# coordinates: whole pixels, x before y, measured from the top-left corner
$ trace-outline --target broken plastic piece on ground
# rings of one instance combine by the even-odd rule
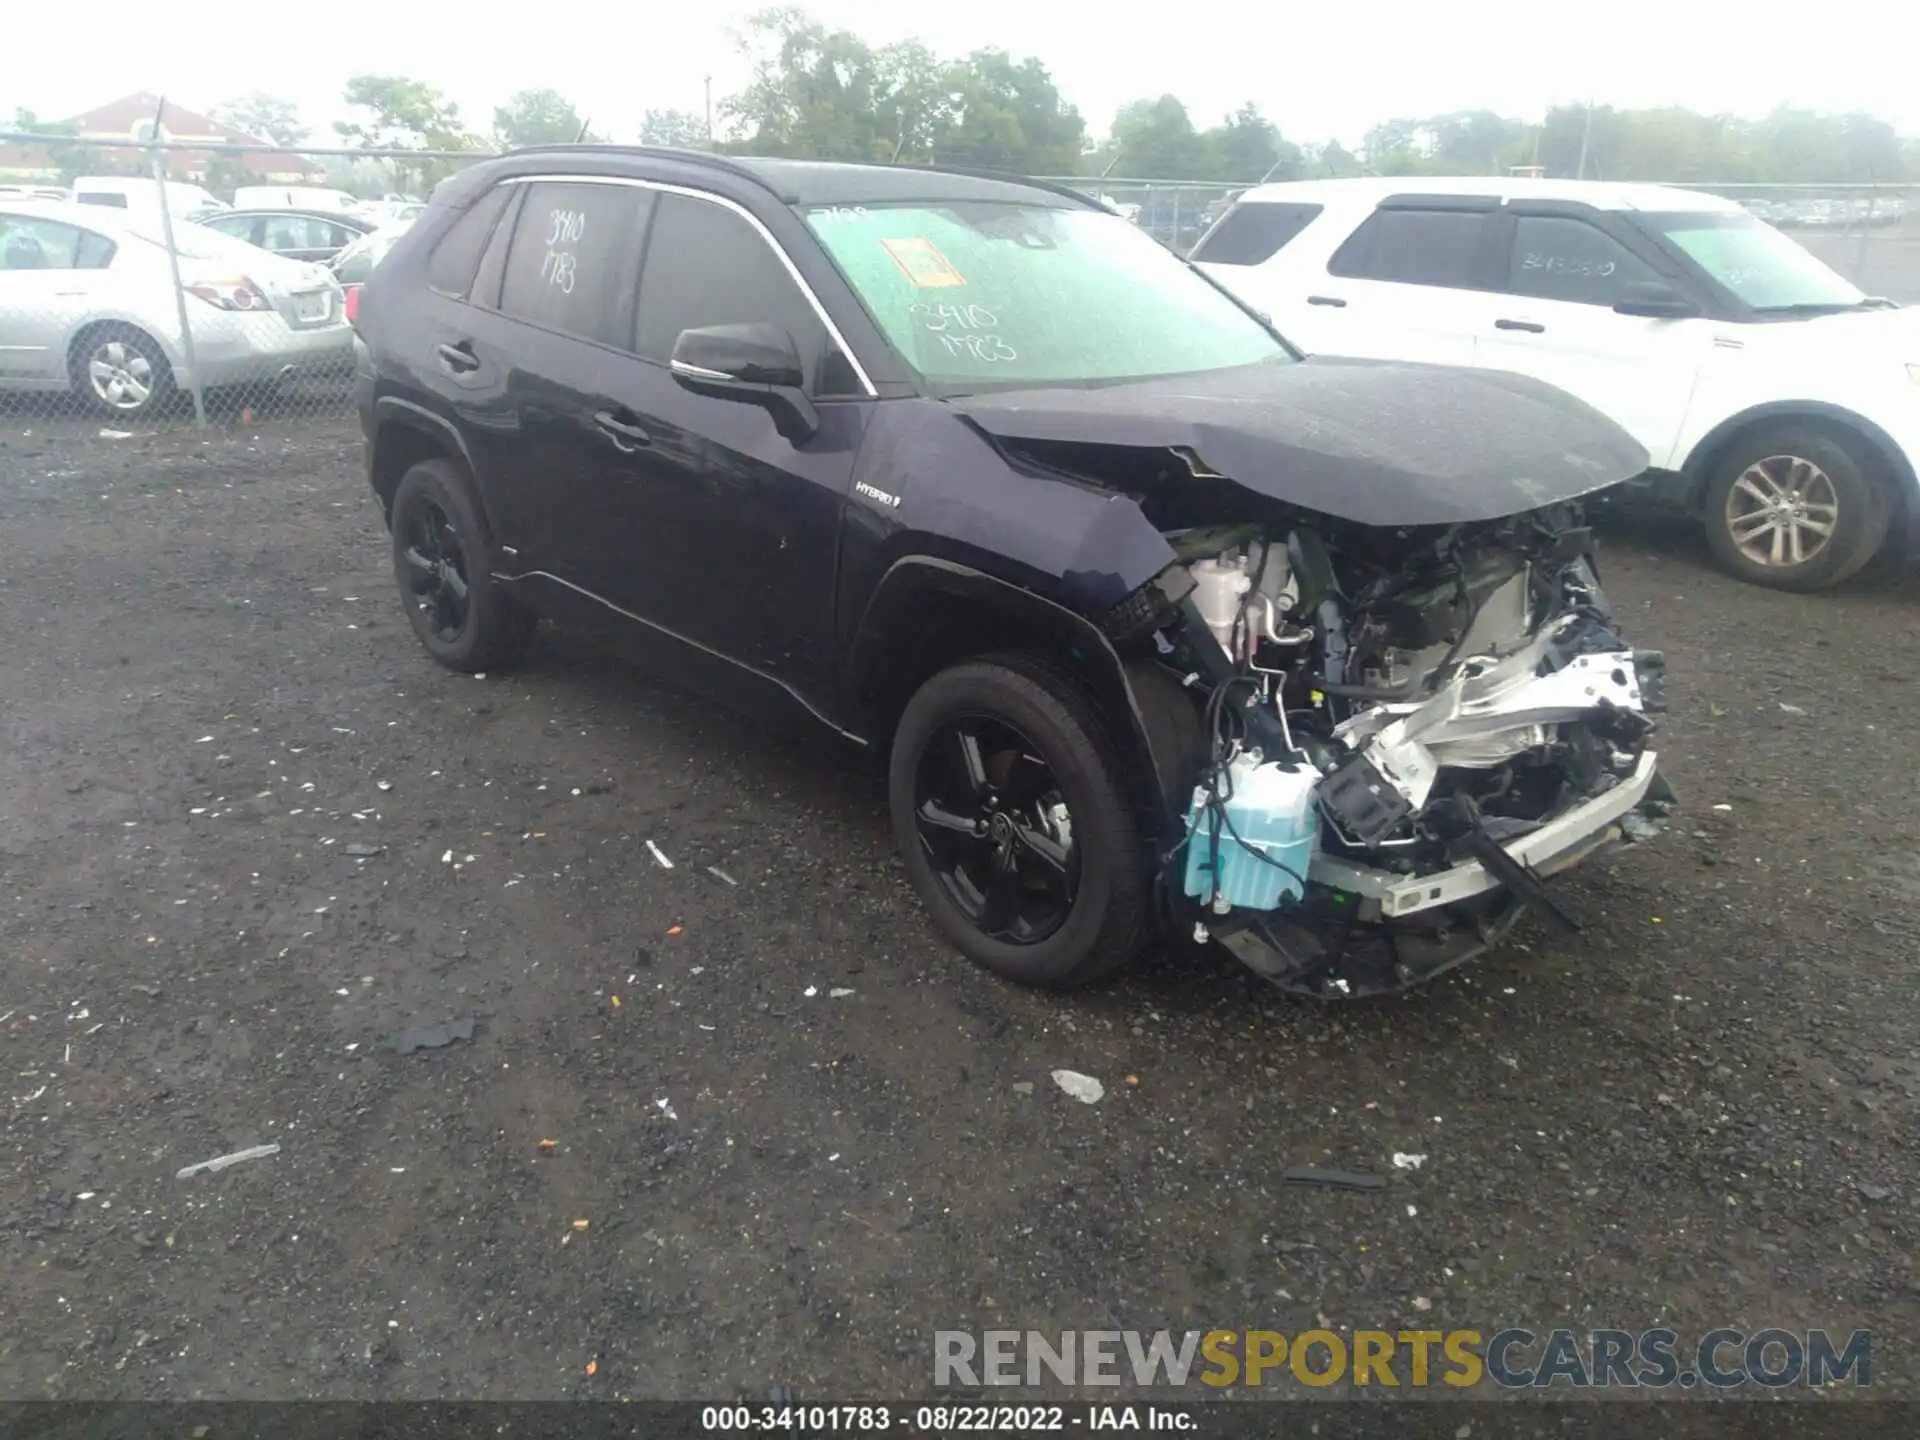
[[[645,842],[646,847],[660,866],[664,869],[670,870],[674,868],[673,863],[653,840],[649,839]]]
[[[831,988],[828,993],[829,997],[834,999],[850,997],[856,993],[854,989],[845,987]]]
[[[731,886],[737,886],[739,882],[724,871],[713,865],[706,868],[709,873]]]
[[[572,1228],[577,1231],[586,1231],[589,1227],[590,1221],[586,1219],[577,1219],[572,1222]]]
[[[186,1166],[176,1172],[176,1179],[185,1179],[204,1172],[215,1172],[252,1159],[263,1158],[279,1153],[281,1147],[276,1142],[245,1149]]]
[[[1104,1085],[1098,1079],[1068,1069],[1057,1069],[1051,1072],[1051,1077],[1059,1088],[1073,1098],[1089,1105],[1097,1103],[1104,1097]]]
[[[682,926],[677,924],[668,928],[665,933],[669,936],[673,936],[682,933]]]
[[[396,1053],[404,1055],[420,1049],[442,1048],[458,1040],[470,1040],[474,1034],[475,1022],[471,1016],[410,1028],[394,1034],[388,1042]]]
[[[538,1142],[537,1149],[541,1155],[550,1156],[556,1152],[557,1142],[551,1139],[543,1139]]]
[[[585,1373],[590,1377],[597,1373],[597,1361],[590,1360],[585,1367]]]
[[[1395,1169],[1406,1170],[1417,1170],[1421,1168],[1428,1158],[1426,1154],[1416,1154],[1400,1152],[1394,1152],[1392,1156],[1392,1163]]]
[[[133,432],[102,428],[98,433],[98,438],[113,440],[132,438]]]
[[[386,847],[358,842],[346,844],[342,849],[342,853],[350,857],[359,858],[370,858],[384,853]]]
[[[1309,1184],[1341,1189],[1372,1191],[1384,1188],[1387,1182],[1384,1177],[1366,1173],[1335,1170],[1303,1165],[1286,1167],[1281,1177],[1283,1183]]]

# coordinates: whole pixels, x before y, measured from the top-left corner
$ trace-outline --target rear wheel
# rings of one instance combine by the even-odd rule
[[[1805,425],[1781,425],[1737,441],[1714,469],[1704,498],[1703,515],[1710,546],[1719,562],[1734,575],[1753,583],[1789,591],[1816,591],[1836,585],[1863,569],[1885,539],[1892,514],[1892,492],[1880,463],[1864,447]]]
[[[84,333],[75,343],[70,358],[70,375],[74,390],[96,413],[120,419],[144,418],[158,411],[173,394],[173,374],[162,347],[151,336],[128,324],[102,325]]]
[[[390,520],[395,573],[408,616],[423,647],[444,667],[464,672],[501,668],[520,658],[533,636],[538,620],[491,575],[479,509],[464,473],[448,461],[435,459],[421,462],[408,469],[394,495]]]
[[[909,702],[896,729],[889,775],[891,814],[910,878],[942,934],[974,962],[1010,981],[1063,990],[1102,979],[1135,957],[1149,932],[1146,863],[1120,760],[1092,701],[1072,679],[1028,656],[996,656],[960,664],[934,675]]]

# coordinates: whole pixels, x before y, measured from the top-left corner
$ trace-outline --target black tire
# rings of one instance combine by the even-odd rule
[[[396,578],[408,617],[421,644],[437,662],[449,669],[466,673],[505,668],[522,657],[534,635],[538,618],[491,576],[491,546],[466,474],[449,461],[436,459],[417,463],[405,473],[394,495],[390,522]]]
[[[1137,955],[1150,935],[1147,862],[1120,757],[1095,704],[1072,679],[1032,656],[998,655],[956,664],[927,681],[906,706],[894,735],[889,770],[890,807],[896,835],[912,882],[940,932],[973,962],[1007,980],[1061,991],[1087,985],[1114,973]],[[990,733],[1015,732],[1035,753],[1019,763],[1043,762],[1072,821],[1066,868],[1072,879],[1062,918],[1051,931],[1023,941],[999,938],[984,932],[953,890],[952,870],[934,858],[934,840],[922,836],[919,795],[926,768],[944,763],[934,747],[959,726],[990,726]],[[1004,828],[1008,847],[1029,831],[1012,822]],[[1022,814],[1005,795],[989,808]]]
[[[146,419],[169,405],[175,392],[173,373],[165,351],[152,336],[132,325],[114,323],[94,326],[77,336],[69,352],[69,375],[74,394],[95,413],[115,420]]]
[[[1737,440],[1715,466],[1703,494],[1701,514],[1710,548],[1724,569],[1750,583],[1792,592],[1813,592],[1836,586],[1864,568],[1885,541],[1893,510],[1893,488],[1883,463],[1862,442],[1850,441],[1825,430],[1801,424],[1787,423],[1755,431]],[[1833,529],[1814,549],[1802,538],[1803,561],[1792,560],[1791,538],[1782,531],[1781,561],[1771,562],[1773,530],[1761,531],[1768,557],[1760,560],[1743,549],[1734,529],[1740,519],[1757,514],[1754,490],[1741,482],[1756,469],[1762,473],[1749,484],[1764,491],[1770,481],[1782,494],[1817,504],[1810,518],[1829,519]],[[1824,507],[1830,504],[1838,512],[1827,518]]]

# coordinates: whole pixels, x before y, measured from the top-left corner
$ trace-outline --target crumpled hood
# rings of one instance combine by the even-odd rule
[[[1491,520],[1578,498],[1635,477],[1649,467],[1650,456],[1631,436],[1590,406],[1549,385],[1510,373],[1418,364],[1315,358],[1299,362],[1089,388],[1046,388],[958,397],[947,403],[988,433],[1002,439],[1189,449],[1204,467],[1252,491],[1329,516],[1375,526],[1417,526]]]

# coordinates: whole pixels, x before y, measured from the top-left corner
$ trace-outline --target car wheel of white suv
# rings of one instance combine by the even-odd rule
[[[1761,585],[1791,591],[1815,591],[1837,585],[1865,567],[1884,541],[1892,516],[1892,492],[1881,464],[1860,445],[1804,424],[1785,424],[1755,432],[1734,444],[1719,460],[1708,480],[1701,509],[1709,543],[1720,563],[1736,576]]]

